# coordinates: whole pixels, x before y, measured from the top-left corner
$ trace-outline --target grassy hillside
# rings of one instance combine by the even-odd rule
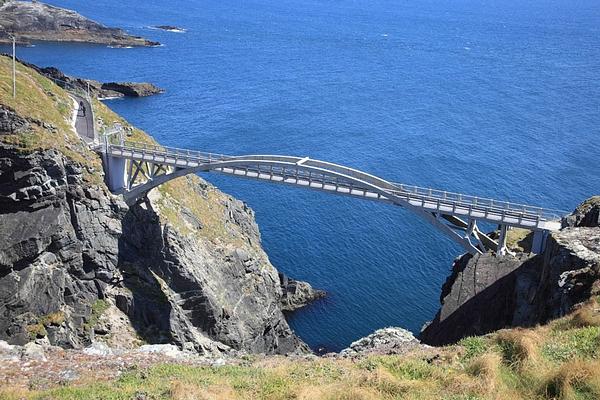
[[[73,101],[66,92],[49,80],[24,65],[17,63],[17,99],[12,98],[12,60],[8,57],[0,56],[0,104],[14,111],[20,116],[32,121],[28,132],[11,135],[0,135],[0,141],[16,146],[17,150],[25,153],[33,151],[54,148],[84,167],[84,177],[87,182],[107,190],[103,182],[102,164],[99,155],[89,149],[79,138],[71,125],[74,107]],[[194,175],[167,182],[154,192],[154,198],[162,217],[183,235],[194,235],[197,239],[230,244],[237,247],[248,244],[241,238],[239,227],[227,222],[227,196]],[[98,132],[117,123],[122,124],[127,132],[127,140],[151,143],[156,143],[152,137],[130,124],[99,101],[95,100],[93,104]],[[184,208],[202,222],[203,229],[198,230],[191,229],[180,215]]]
[[[458,345],[420,350],[404,356],[370,356],[354,360],[334,358],[297,359],[281,357],[256,357],[239,360],[236,365],[217,367],[205,367],[166,363],[147,368],[135,365],[114,381],[97,382],[93,372],[75,382],[43,390],[29,388],[7,387],[0,388],[0,398],[7,399],[289,399],[435,399],[461,400],[490,399],[573,399],[590,400],[600,398],[600,317],[598,299],[593,299],[571,315],[547,325],[530,329],[505,330],[482,337],[466,338]]]

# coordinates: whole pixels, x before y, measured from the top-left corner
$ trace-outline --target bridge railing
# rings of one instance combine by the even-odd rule
[[[438,208],[442,205],[447,205],[501,215],[511,215],[539,221],[544,220],[552,221],[560,219],[567,213],[561,210],[557,210],[475,196],[399,183],[388,182],[376,177],[345,167],[314,160],[309,160],[321,167],[332,165],[335,172],[349,172],[347,176],[357,175],[371,177],[378,182],[384,182],[392,187],[382,187],[400,198],[436,204]],[[171,158],[175,160],[185,160],[206,163],[225,161],[240,158],[222,154],[205,152],[162,146],[157,144],[126,141],[122,144],[109,144],[111,148],[123,151],[134,151],[146,155]],[[327,184],[338,185],[342,184],[352,188],[352,181],[341,182],[337,176],[327,176],[326,169],[321,172],[313,172],[299,171],[304,165],[298,166],[273,166],[265,167],[260,165],[260,158],[255,158],[256,165],[249,165],[248,169],[255,169],[260,172],[275,173],[285,176],[293,176],[311,180],[319,180]],[[293,157],[280,157],[288,161],[297,159]],[[253,158],[259,156],[249,156],[249,162],[254,162]],[[269,158],[279,159],[276,155]]]
[[[505,212],[529,216],[534,216],[546,220],[559,220],[568,212],[561,210],[551,209],[504,201],[452,192],[445,191],[405,184],[393,183],[399,189],[398,194],[406,194],[432,201],[444,201],[465,207],[472,207],[495,212]]]
[[[140,152],[141,154],[172,158],[176,160],[186,160],[199,162],[203,163],[210,162],[224,161],[235,157],[214,153],[197,151],[186,149],[162,146],[157,144],[127,141],[124,141],[122,145],[109,143],[109,145],[112,149],[116,149],[128,151],[133,151]]]

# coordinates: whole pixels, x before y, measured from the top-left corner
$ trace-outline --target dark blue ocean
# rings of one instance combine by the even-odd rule
[[[168,90],[165,94],[149,98],[108,101],[108,105],[166,145],[230,154],[275,154],[307,156],[359,168],[389,180],[560,209],[571,209],[588,196],[600,193],[600,5],[597,0],[452,0],[277,0],[213,1],[51,0],[52,4],[74,9],[91,18],[164,43],[163,48],[111,49],[99,45],[39,44],[33,48],[18,48],[19,57],[43,66],[57,66],[69,74],[109,81],[150,81]],[[265,248],[276,268],[328,291],[328,298],[290,316],[291,327],[311,346],[337,350],[380,327],[401,326],[417,332],[439,307],[440,289],[460,248],[419,218],[399,208],[315,192],[207,174],[205,178],[254,208]],[[187,28],[187,33],[171,33],[147,28],[161,23]]]

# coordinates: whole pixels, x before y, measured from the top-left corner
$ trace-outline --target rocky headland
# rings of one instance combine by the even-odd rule
[[[9,34],[13,35],[20,44],[27,44],[35,41],[78,42],[102,44],[118,47],[151,46],[157,46],[161,43],[130,35],[121,29],[107,27],[97,22],[91,20],[73,11],[49,5],[36,1],[0,1],[0,43],[7,43],[11,41]]]
[[[136,82],[101,82],[94,80],[80,78],[67,75],[55,67],[47,67],[41,68],[35,65],[19,61],[23,64],[33,69],[42,75],[47,77],[59,86],[66,88],[76,88],[83,92],[89,91],[91,96],[100,99],[127,97],[144,97],[164,93],[164,89],[160,88],[153,84],[145,82],[138,83]]]
[[[0,338],[12,345],[24,345],[33,341],[40,345],[79,349],[101,341],[114,348],[134,348],[144,343],[176,345],[179,349],[203,355],[233,354],[237,352],[275,354],[306,353],[309,349],[289,328],[282,311],[312,297],[303,291],[301,298],[290,291],[289,281],[284,283],[260,246],[260,236],[252,210],[242,202],[224,194],[197,176],[189,176],[168,183],[151,193],[145,201],[130,207],[105,187],[100,157],[85,146],[70,126],[73,104],[68,94],[27,66],[19,64],[18,75],[23,84],[20,95],[16,100],[6,91],[0,94]],[[124,120],[96,101],[97,124],[102,125]],[[147,134],[127,126],[136,141],[153,141]],[[10,63],[6,57],[0,57],[0,68],[8,70]]]

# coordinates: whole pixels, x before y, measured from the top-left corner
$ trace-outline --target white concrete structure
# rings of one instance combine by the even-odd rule
[[[268,155],[231,156],[165,147],[151,144],[118,141],[116,145],[106,141],[96,148],[103,153],[108,167],[108,182],[113,193],[122,193],[128,203],[133,204],[153,188],[171,179],[193,173],[205,171],[284,184],[402,206],[425,218],[472,253],[480,253],[491,248],[499,255],[506,254],[506,232],[512,227],[524,228],[536,232],[534,252],[543,250],[546,232],[560,229],[562,212],[558,211],[403,184],[390,182],[377,177],[348,167],[308,158]],[[500,236],[498,241],[492,239],[481,231],[476,224],[481,221],[489,222],[500,226]]]

